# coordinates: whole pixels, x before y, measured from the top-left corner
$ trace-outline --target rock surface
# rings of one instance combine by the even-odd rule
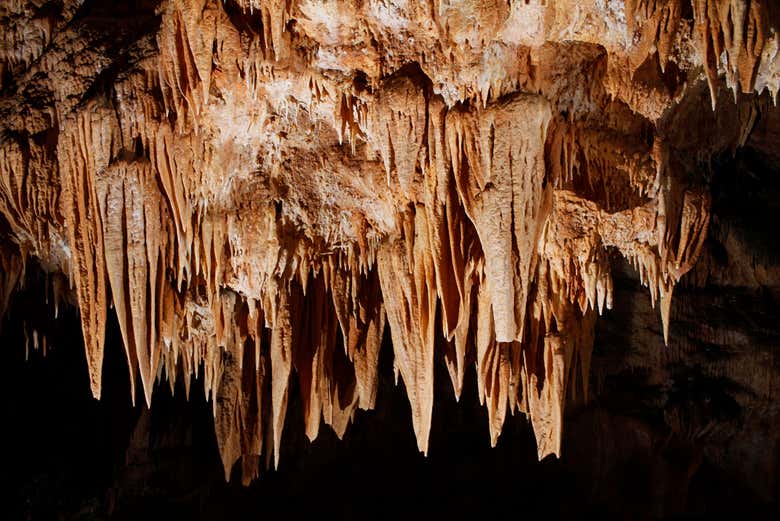
[[[341,438],[357,411],[375,406],[380,345],[386,324],[391,335],[396,380],[404,383],[419,451],[427,453],[434,402],[434,356],[443,354],[456,398],[461,396],[468,366],[475,365],[479,401],[486,406],[491,443],[496,444],[508,414],[525,413],[533,426],[539,458],[561,452],[565,401],[587,401],[597,316],[627,313],[616,306],[614,275],[634,271],[649,292],[664,342],[647,345],[636,335],[637,368],[650,364],[681,331],[671,319],[675,286],[683,279],[696,288],[708,282],[751,288],[777,287],[776,267],[746,262],[725,270],[707,239],[713,202],[712,163],[747,146],[773,165],[779,164],[780,8],[770,0],[407,1],[403,0],[174,0],[129,2],[13,0],[0,7],[0,266],[0,311],[5,308],[31,257],[50,275],[45,298],[78,306],[92,395],[101,396],[107,318],[115,312],[128,363],[131,397],[152,404],[155,384],[204,379],[226,477],[240,459],[245,482],[279,459],[292,378],[301,395],[306,436],[317,438],[322,420]],[[680,417],[680,427],[699,437],[707,427]],[[720,346],[721,331],[690,333]],[[637,315],[629,315],[620,327],[638,328]],[[722,244],[740,240],[719,227]],[[47,344],[35,331],[33,345]]]

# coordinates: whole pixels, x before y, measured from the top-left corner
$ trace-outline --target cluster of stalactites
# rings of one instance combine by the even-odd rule
[[[693,3],[696,34],[700,53],[710,87],[712,97],[713,109],[715,106],[719,64],[725,69],[727,84],[734,90],[735,98],[738,91],[749,93],[754,89],[759,65],[769,33],[767,21],[767,8],[765,0],[755,0],[748,2],[736,0],[694,0]],[[725,64],[720,61],[725,54]]]
[[[765,55],[765,47],[770,41],[767,0],[626,0],[625,4],[628,39],[633,40],[629,53],[632,70],[636,70],[653,51],[657,52],[660,66],[662,70],[667,66],[674,49],[685,3],[692,7],[694,41],[709,84],[713,109],[715,108],[720,70],[725,72],[726,82],[736,97],[738,92],[751,93],[757,87],[756,82],[761,60],[777,63],[777,48],[772,55]],[[773,89],[772,95],[777,96],[777,85],[760,85]]]
[[[282,431],[284,426],[290,378],[295,374],[301,395],[306,436],[312,441],[317,437],[321,421],[332,427],[339,437],[343,435],[357,408],[370,409],[374,407],[377,391],[378,356],[384,327],[384,317],[376,271],[364,276],[346,271],[330,264],[318,276],[310,275],[305,294],[299,282],[274,281],[272,300],[261,303],[250,300],[244,301],[231,292],[222,292],[221,299],[220,320],[223,330],[216,343],[224,347],[220,359],[217,378],[218,384],[214,398],[215,428],[227,479],[235,462],[241,457],[244,481],[257,476],[261,455],[265,455],[267,465],[272,455],[278,466]]]
[[[56,155],[7,139],[0,148],[0,210],[23,244],[54,243],[62,233],[68,254],[52,263],[67,271],[79,305],[92,393],[99,398],[107,312],[112,304],[118,319],[133,385],[151,405],[154,384],[166,378],[172,388],[182,373],[187,394],[192,376],[202,376],[213,403],[219,445],[227,475],[240,457],[246,480],[258,474],[261,456],[278,462],[291,377],[299,380],[307,436],[315,438],[323,420],[342,436],[357,408],[372,408],[376,399],[378,353],[386,320],[391,337],[396,375],[406,387],[419,448],[427,453],[434,394],[434,352],[442,349],[456,397],[461,395],[468,362],[475,362],[480,401],[487,406],[491,441],[495,445],[508,413],[525,412],[532,422],[540,457],[560,451],[565,396],[586,394],[595,316],[612,305],[611,251],[630,259],[660,307],[667,338],[671,291],[699,254],[709,218],[709,198],[684,186],[669,164],[667,147],[658,140],[652,149],[628,134],[564,120],[544,96],[526,93],[448,107],[419,70],[410,68],[383,81],[370,96],[334,89],[312,75],[307,80],[311,114],[317,102],[333,98],[334,145],[344,140],[374,150],[386,176],[371,189],[391,193],[395,213],[390,226],[374,228],[364,215],[360,230],[372,229],[376,242],[355,237],[355,245],[327,249],[312,239],[318,230],[300,230],[284,196],[258,197],[240,207],[230,182],[245,165],[224,151],[246,136],[273,134],[272,124],[264,119],[236,130],[231,126],[255,106],[272,62],[287,53],[287,2],[228,2],[251,12],[260,9],[264,34],[247,43],[215,3],[178,0],[165,4],[157,43],[160,53],[114,85],[115,100],[88,100],[71,113],[59,114]],[[761,33],[754,9],[739,11],[752,40],[730,28],[728,36],[710,31],[729,2],[696,2],[695,16],[706,52],[727,51],[732,80],[752,89]],[[634,4],[664,37],[657,43],[664,64],[669,52],[668,32],[679,17],[679,5],[672,1]],[[9,290],[21,277],[21,263],[1,255],[4,276],[0,305],[6,306]],[[242,109],[219,120],[213,115],[233,103]],[[252,141],[250,169],[262,170]],[[30,250],[44,258],[48,249]]]
[[[195,173],[185,156],[175,154],[176,146],[162,137],[151,141],[150,158],[132,157],[117,145],[123,141],[110,113],[93,106],[67,122],[58,150],[63,188],[64,210],[73,256],[70,275],[76,288],[93,394],[100,397],[104,334],[109,297],[117,316],[128,362],[133,397],[138,376],[147,405],[151,405],[153,385],[166,377],[173,390],[179,370],[185,375],[184,386],[189,395],[190,378],[202,375],[207,395],[213,400],[219,443],[227,473],[242,454],[247,477],[255,475],[261,452],[278,460],[291,371],[294,367],[303,396],[307,436],[316,438],[321,418],[342,436],[357,407],[372,408],[376,395],[378,353],[385,322],[376,270],[339,253],[315,262],[307,258],[306,248],[286,235],[272,204],[243,229],[240,217],[191,209],[180,182]],[[258,272],[241,274],[256,281],[260,289],[255,296],[239,295],[225,285],[235,259],[247,254]],[[244,246],[236,243],[236,235],[254,243],[256,250],[243,252]]]
[[[617,137],[569,127],[557,120],[553,130],[550,104],[539,95],[517,94],[482,107],[465,106],[449,109],[416,77],[391,77],[382,87],[366,132],[384,161],[388,186],[400,196],[398,227],[380,247],[378,269],[396,357],[395,364],[409,395],[419,448],[426,452],[433,399],[433,351],[442,344],[456,395],[461,395],[465,354],[472,350],[476,359],[479,398],[488,408],[492,444],[496,443],[507,411],[527,412],[536,433],[540,457],[559,452],[564,398],[580,366],[585,396],[595,313],[611,306],[613,292],[607,250],[612,247],[634,262],[654,301],[661,300],[664,331],[668,336],[669,304],[673,286],[690,267],[704,239],[709,218],[709,198],[681,186],[664,160],[664,145],[657,143],[654,150],[617,146]],[[615,207],[642,201],[628,210],[611,212],[568,188],[582,175],[592,179],[622,178],[621,190],[613,192]]]

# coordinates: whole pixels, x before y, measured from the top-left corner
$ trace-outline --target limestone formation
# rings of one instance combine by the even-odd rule
[[[495,445],[507,414],[526,413],[536,434],[539,457],[560,453],[565,400],[587,399],[594,321],[613,306],[612,264],[622,255],[646,284],[667,338],[674,285],[694,266],[707,233],[711,204],[706,182],[710,158],[744,144],[760,115],[774,110],[780,83],[780,8],[770,0],[422,0],[140,0],[132,2],[9,0],[0,6],[0,313],[31,257],[52,275],[55,302],[75,301],[80,314],[92,394],[100,398],[107,317],[117,315],[133,388],[151,407],[156,385],[203,377],[227,478],[239,459],[245,482],[279,459],[289,392],[301,392],[306,435],[316,439],[322,420],[342,437],[357,410],[375,407],[380,345],[388,325],[397,380],[404,383],[419,449],[427,453],[434,399],[434,358],[441,349],[457,398],[464,392],[464,372],[476,369],[479,399],[488,410],[490,439]]]

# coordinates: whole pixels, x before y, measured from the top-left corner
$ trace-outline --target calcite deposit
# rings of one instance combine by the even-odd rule
[[[586,400],[595,320],[613,307],[613,264],[625,257],[647,287],[666,339],[675,333],[668,320],[674,287],[698,259],[710,222],[709,164],[715,156],[742,146],[762,115],[774,110],[780,86],[780,7],[772,0],[137,0],[133,2],[6,0],[0,8],[0,312],[33,257],[49,274],[49,294],[58,306],[74,303],[79,309],[92,394],[100,398],[107,318],[116,314],[129,369],[132,394],[153,407],[155,386],[202,378],[213,407],[217,437],[227,477],[239,460],[245,482],[279,457],[291,380],[302,396],[306,436],[316,438],[323,421],[341,437],[358,410],[375,407],[379,349],[388,328],[397,382],[404,385],[419,449],[427,453],[434,400],[434,354],[443,353],[456,398],[464,392],[464,373],[476,369],[478,397],[488,410],[490,441],[496,444],[507,414],[526,414],[535,433],[539,457],[560,453],[566,399]]]

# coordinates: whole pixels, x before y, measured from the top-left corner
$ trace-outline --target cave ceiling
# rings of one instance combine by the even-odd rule
[[[595,321],[613,307],[613,268],[624,259],[645,286],[668,342],[674,286],[696,265],[711,221],[711,161],[744,146],[761,119],[775,114],[780,81],[780,8],[773,0],[480,0],[173,0],[128,2],[12,0],[0,4],[0,311],[6,306],[32,258],[48,273],[48,295],[56,305],[78,307],[92,394],[100,398],[107,319],[116,314],[129,369],[132,397],[153,406],[154,386],[203,378],[227,475],[240,459],[245,481],[278,460],[292,378],[302,400],[306,436],[315,439],[323,421],[341,437],[358,410],[374,408],[379,351],[386,328],[391,338],[396,379],[406,389],[419,450],[427,453],[434,400],[434,354],[442,354],[456,398],[463,392],[465,371],[476,371],[478,397],[488,410],[490,441],[496,443],[508,414],[525,413],[534,431],[539,457],[560,453],[565,401],[587,399]],[[777,128],[753,140],[754,147],[778,160]]]

